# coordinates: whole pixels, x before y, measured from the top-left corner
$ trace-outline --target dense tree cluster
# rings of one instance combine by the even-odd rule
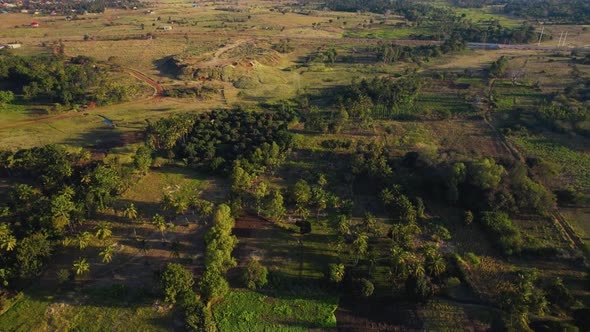
[[[342,104],[348,114],[349,118],[358,122],[370,122],[371,119],[389,119],[402,118],[411,113],[415,102],[424,84],[424,80],[412,74],[399,78],[387,77],[375,78],[371,80],[364,79],[359,82],[354,82],[341,93],[342,99]]]
[[[7,198],[0,203],[0,246],[3,252],[0,258],[3,283],[18,285],[37,276],[43,272],[45,263],[57,246],[64,245],[73,245],[83,249],[94,235],[88,231],[82,232],[78,231],[80,225],[90,216],[111,206],[117,197],[130,184],[133,167],[91,161],[89,152],[83,150],[72,152],[60,145],[49,145],[41,147],[19,150],[15,152],[7,151],[0,152],[0,174],[8,175],[16,181],[27,179],[14,185]],[[110,225],[101,222],[96,229],[96,238],[103,241],[111,235]],[[88,271],[88,263],[82,257],[76,270],[78,275]],[[103,261],[111,261],[113,251],[107,247],[101,254]]]
[[[22,94],[24,99],[28,100],[59,103],[66,105],[81,104],[89,102],[94,102],[98,104],[105,104],[127,100],[131,92],[130,88],[115,82],[109,78],[108,71],[103,67],[97,65],[92,59],[85,57],[74,58],[68,62],[61,57],[47,56],[37,56],[29,57],[6,55],[0,55],[0,83],[5,84],[8,89],[16,94]]]
[[[465,43],[461,43],[457,47],[451,48],[451,43],[449,42],[442,46],[430,45],[418,46],[416,47],[404,46],[393,44],[389,45],[381,42],[375,49],[378,60],[388,64],[391,64],[400,61],[410,61],[415,62],[428,61],[432,58],[440,57],[444,53],[451,51],[458,50],[464,47]]]
[[[284,157],[285,153],[290,145],[290,135],[287,129],[287,119],[280,114],[265,112],[249,112],[238,110],[230,111],[216,111],[195,115],[176,116],[149,123],[147,130],[147,139],[149,145],[162,152],[182,160],[192,167],[214,171],[230,171],[235,160],[240,160],[242,166],[250,172],[276,168]]]

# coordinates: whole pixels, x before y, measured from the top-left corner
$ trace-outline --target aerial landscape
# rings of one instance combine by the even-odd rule
[[[590,0],[81,0],[0,0],[0,332],[59,331],[524,331],[590,331]]]

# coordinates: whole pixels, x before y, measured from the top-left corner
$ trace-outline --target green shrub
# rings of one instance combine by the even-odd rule
[[[247,288],[254,290],[264,287],[267,283],[267,276],[268,272],[266,268],[260,264],[258,260],[254,259],[250,259],[243,270],[242,277],[243,282]]]

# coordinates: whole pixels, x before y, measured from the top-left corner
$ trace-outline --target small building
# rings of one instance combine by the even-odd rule
[[[21,48],[22,46],[22,44],[18,43],[10,43],[5,45],[6,47],[6,48],[10,49],[14,49]]]
[[[37,22],[32,22],[30,26],[34,28],[35,28],[39,27],[39,23]]]
[[[157,30],[164,31],[169,31],[173,29],[172,26],[161,26],[157,28]]]

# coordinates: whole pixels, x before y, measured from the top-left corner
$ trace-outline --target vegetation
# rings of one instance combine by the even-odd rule
[[[453,0],[440,2],[330,0],[326,1],[194,4],[184,6],[165,0],[155,8],[128,0],[111,4],[93,2],[4,5],[0,31],[0,62],[0,331],[84,330],[89,331],[131,330],[244,331],[291,331],[324,329],[549,331],[588,330],[588,215],[590,196],[588,181],[590,70],[584,48],[590,37],[589,29],[574,24],[585,21],[586,5],[580,2],[540,1],[537,9],[526,1]],[[35,25],[27,15],[10,12],[25,9],[38,11]]]

